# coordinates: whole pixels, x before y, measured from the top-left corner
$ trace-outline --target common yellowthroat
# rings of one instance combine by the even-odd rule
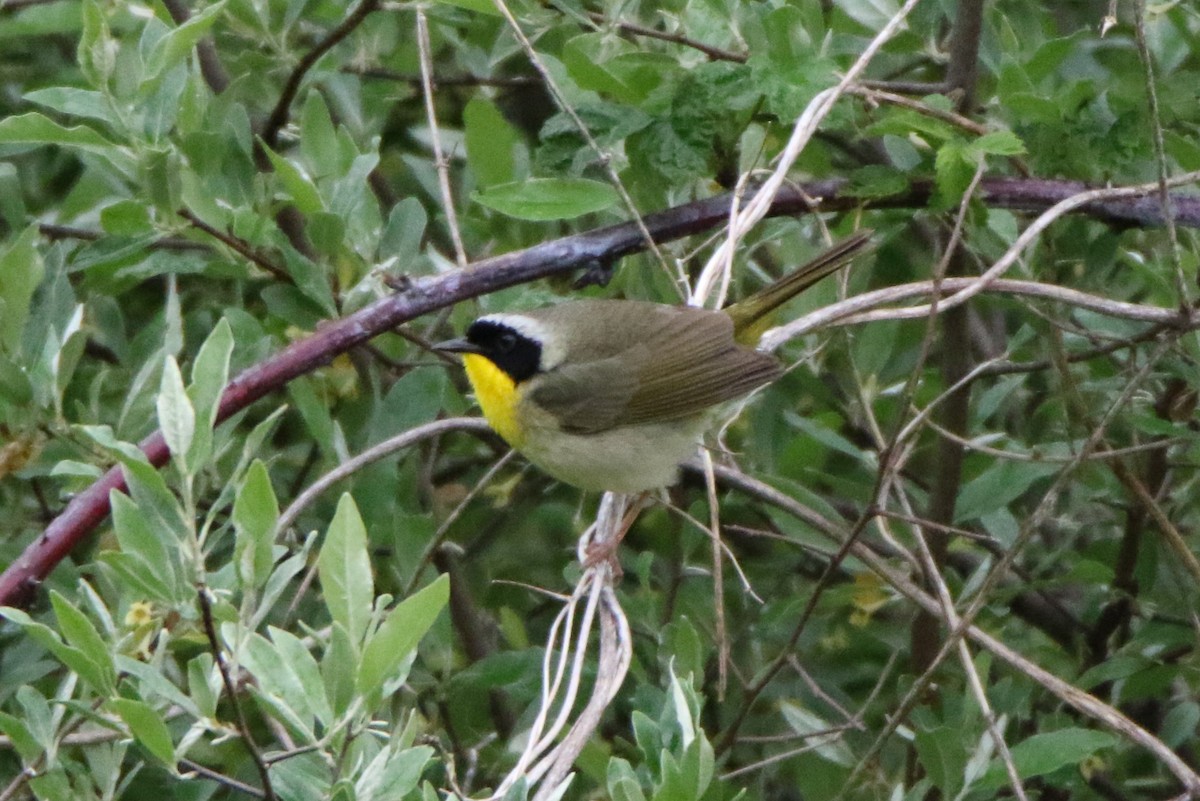
[[[582,489],[634,493],[670,485],[678,479],[678,465],[692,455],[716,408],[778,378],[783,371],[776,359],[749,346],[760,334],[765,315],[846,263],[869,242],[871,232],[863,231],[842,241],[808,263],[747,298],[718,311],[631,300],[577,300],[524,312],[487,314],[471,323],[464,338],[439,343],[435,349],[462,354],[465,371],[488,423],[504,440],[551,476]]]

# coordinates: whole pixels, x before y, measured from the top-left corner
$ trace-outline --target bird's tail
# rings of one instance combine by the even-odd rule
[[[724,310],[733,320],[738,340],[755,339],[751,333],[764,318],[787,301],[846,264],[870,243],[873,231],[864,229],[836,243],[820,255],[766,287],[744,299],[728,306]]]

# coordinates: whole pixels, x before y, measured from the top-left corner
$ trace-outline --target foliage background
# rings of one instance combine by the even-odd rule
[[[459,330],[479,312],[541,304],[571,291],[564,280],[509,288],[404,327],[301,377],[212,430],[216,400],[227,377],[389,292],[385,276],[420,276],[630,217],[600,162],[491,4],[222,1],[216,4],[9,1],[0,5],[0,500],[8,517],[0,552],[10,564],[67,502],[116,460],[126,466],[133,495],[38,588],[28,612],[6,611],[0,660],[1,798],[401,798],[453,790],[477,796],[500,781],[531,718],[548,625],[564,593],[578,575],[572,549],[596,502],[511,460],[479,486],[503,451],[497,439],[452,434],[376,463],[338,484],[276,537],[277,511],[336,463],[402,430],[471,408],[461,378],[418,346]],[[960,611],[978,600],[980,626],[1009,647],[1131,718],[1194,770],[1197,722],[1195,339],[1189,316],[1167,326],[997,292],[936,319],[883,320],[802,339],[784,351],[794,368],[746,409],[723,440],[743,469],[855,534],[903,575],[919,576],[923,540]],[[672,504],[643,513],[623,546],[620,597],[634,629],[634,668],[580,761],[572,798],[982,798],[1016,791],[1046,797],[1165,798],[1180,794],[1179,771],[973,644],[934,660],[947,632],[885,580],[762,498],[721,491],[721,531],[754,594],[726,563],[716,594],[704,488],[693,477],[671,493]],[[1200,168],[1200,16],[1190,4],[1116,4],[1111,30],[1094,4],[921,2],[867,72],[910,102],[844,96],[793,170],[796,179],[845,178],[862,208],[847,215],[769,219],[740,248],[733,271],[739,294],[818,251],[825,233],[875,228],[876,252],[794,305],[794,315],[860,292],[930,277],[942,264],[953,224],[963,227],[951,272],[974,276],[1009,248],[1029,218],[971,197],[979,175],[1131,185]],[[709,197],[771,162],[809,101],[844,71],[897,9],[891,2],[672,2],[511,6],[542,63],[642,213]],[[1191,229],[1113,224],[1082,213],[1056,221],[1009,274],[1152,309],[1192,309],[1198,250]],[[643,254],[624,259],[603,295],[676,300],[668,270]],[[128,446],[161,426],[175,456],[160,475]],[[694,274],[713,246],[699,237],[662,246]],[[427,16],[431,55],[421,64],[417,15]],[[909,182],[930,179],[933,196],[913,203]],[[1002,554],[1013,562],[1001,581],[983,579]],[[436,78],[430,126],[421,67]],[[1002,729],[1009,755],[988,735]]]

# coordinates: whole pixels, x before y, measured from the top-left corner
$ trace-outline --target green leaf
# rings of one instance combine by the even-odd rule
[[[1003,460],[995,463],[978,476],[966,483],[957,499],[955,518],[957,522],[967,522],[997,509],[1003,508],[1024,494],[1034,483],[1057,472],[1057,465]]]
[[[113,121],[112,109],[102,92],[69,86],[51,86],[24,93],[23,98],[28,101],[62,114],[93,119],[108,123]]]
[[[4,713],[0,713],[0,729],[9,739],[12,746],[17,752],[22,761],[28,763],[40,757],[44,751],[24,721],[17,717]]]
[[[60,630],[66,643],[80,651],[99,668],[96,675],[91,682],[103,693],[111,693],[115,688],[116,675],[108,645],[92,623],[83,612],[55,590],[51,590],[51,601]]]
[[[493,0],[435,0],[435,2],[442,4],[465,9],[474,12],[484,14],[490,16],[500,16],[501,12],[497,8]]]
[[[845,13],[869,31],[877,31],[881,29],[898,13],[900,6],[897,0],[840,0],[838,8]]]
[[[908,190],[910,185],[907,176],[904,172],[885,165],[870,165],[855,170],[851,173],[850,183],[845,192],[850,196],[868,199],[876,199],[900,194]]]
[[[464,135],[468,163],[480,187],[488,187],[512,182],[515,178],[514,152],[518,140],[516,132],[492,102],[481,96],[477,96],[469,101],[463,112]]]
[[[344,626],[336,622],[332,627],[328,646],[321,659],[321,673],[327,696],[333,708],[335,715],[340,716],[347,711],[355,695],[355,672],[358,661],[355,644],[351,640]]]
[[[318,751],[298,754],[290,758],[277,762],[271,766],[270,774],[273,786],[278,798],[287,801],[331,801],[330,778],[331,771],[321,757],[325,755]]]
[[[122,552],[108,555],[121,557],[120,568],[125,578],[131,581],[136,590],[145,598],[169,603],[175,601],[179,578],[174,561],[169,554],[167,545],[160,533],[151,526],[142,509],[126,494],[114,490],[109,493],[114,531]]]
[[[318,556],[318,571],[326,605],[334,622],[342,624],[355,644],[361,642],[370,616],[373,593],[373,579],[367,551],[366,533],[361,517],[351,496],[345,493],[341,498],[336,512]]]
[[[1009,130],[999,130],[987,133],[972,142],[970,147],[975,151],[987,155],[1010,156],[1023,155],[1026,151],[1024,144],[1016,134]]]
[[[1177,748],[1186,743],[1195,741],[1197,733],[1197,727],[1200,723],[1200,704],[1190,700],[1178,703],[1172,706],[1166,714],[1161,727],[1161,738],[1166,745],[1172,748]]]
[[[217,323],[198,351],[191,370],[191,384],[188,393],[195,412],[197,425],[207,428],[212,428],[216,416],[218,403],[228,379],[230,360],[234,344],[232,329],[227,319],[222,318]]]
[[[425,766],[434,753],[428,745],[400,750],[390,747],[382,749],[366,766],[355,783],[355,801],[388,801],[407,797],[416,787]]]
[[[395,258],[403,271],[418,257],[427,224],[427,215],[424,208],[416,198],[408,197],[396,204],[391,210],[379,243],[378,256],[381,260]]]
[[[36,226],[29,226],[0,255],[0,348],[14,355],[18,349],[24,327],[30,312],[30,303],[34,293],[44,274],[43,262],[36,248],[39,234]],[[0,120],[0,127],[4,124],[5,120]]]
[[[915,733],[913,744],[921,764],[929,778],[943,793],[944,797],[953,797],[962,786],[965,767],[969,758],[961,729],[942,726],[926,731],[919,731]]]
[[[135,738],[150,754],[173,770],[175,765],[175,753],[173,741],[163,718],[157,711],[143,702],[126,698],[113,698],[108,703],[109,707],[123,720]]]
[[[715,758],[712,746],[704,735],[702,730],[698,736],[686,747],[680,764],[682,776],[687,784],[685,788],[685,797],[693,799],[702,799],[710,784],[714,773]]]
[[[239,577],[245,587],[261,587],[269,577],[274,560],[273,551],[275,528],[279,511],[266,466],[260,459],[252,462],[240,487],[234,504],[233,515],[235,530],[235,558]]]
[[[188,388],[188,396],[194,409],[196,429],[187,459],[189,470],[196,474],[211,455],[213,428],[215,424],[220,399],[227,382],[231,355],[233,348],[233,332],[226,318],[222,318],[213,329],[199,350],[191,368],[191,384]]]
[[[334,716],[326,692],[317,662],[303,641],[290,632],[270,626],[269,632],[276,649],[293,674],[309,708],[319,722],[327,726],[333,723]]]
[[[609,66],[613,58],[626,48],[615,45],[612,37],[606,33],[582,33],[572,38],[563,46],[562,55],[563,63],[573,80],[582,88],[598,92],[624,102],[634,102],[637,97],[619,76],[610,71]]]
[[[203,652],[189,660],[187,668],[188,680],[187,688],[190,696],[200,715],[209,718],[215,718],[219,696],[210,680],[213,675],[214,662],[211,653]]]
[[[807,744],[813,747],[817,754],[826,760],[842,766],[854,765],[855,757],[849,747],[837,734],[827,735],[814,734],[835,728],[831,722],[790,701],[784,701],[779,705],[784,719],[792,730],[799,735],[808,736]]]
[[[890,134],[903,138],[919,136],[930,144],[935,145],[957,137],[957,129],[950,123],[938,118],[930,116],[909,108],[887,108],[881,112],[880,119],[865,128],[864,134],[872,136],[882,136]]]
[[[1117,743],[1117,738],[1110,733],[1073,727],[1033,735],[1009,749],[1017,770],[1023,780],[1047,774],[1069,765],[1075,765],[1102,749],[1112,747]],[[989,789],[1001,786],[1008,781],[1008,773],[1003,765],[996,759],[978,785],[979,789]]]
[[[55,145],[97,153],[106,156],[114,156],[118,150],[117,145],[93,129],[85,126],[64,126],[37,112],[29,112],[22,115],[11,116],[0,120],[0,144],[20,144]]]
[[[346,236],[346,226],[342,217],[337,214],[329,212],[314,212],[308,216],[308,223],[306,232],[314,248],[317,252],[326,256],[336,256],[344,245]]]
[[[606,782],[608,793],[612,801],[646,801],[646,797],[636,774],[628,761],[619,757],[614,757],[609,760],[607,771]]]
[[[178,365],[173,356],[166,356],[159,393],[156,402],[156,408],[160,427],[167,445],[172,455],[182,465],[195,433],[195,414],[186,392]]]
[[[395,690],[393,685],[403,681],[404,663],[431,626],[449,599],[449,582],[447,574],[442,574],[434,582],[407,598],[391,610],[366,645],[358,671],[357,682],[358,691],[371,703],[381,691],[384,696]]]
[[[166,71],[180,63],[189,56],[202,37],[209,31],[224,8],[225,0],[218,1],[191,16],[182,24],[170,31],[156,42],[147,60],[144,79],[148,83],[158,78]]]
[[[101,209],[100,216],[101,227],[108,233],[115,236],[128,237],[141,236],[152,232],[152,226],[149,208],[143,201],[128,199],[118,201]]]
[[[239,658],[255,678],[260,701],[265,701],[277,716],[308,740],[314,739],[313,722],[315,717],[306,688],[296,669],[296,664],[285,657],[273,642],[257,634],[252,634],[245,642]]]
[[[0,162],[0,223],[6,224],[10,231],[20,230],[26,224],[28,212],[23,197],[22,175],[12,163]]]
[[[332,174],[340,169],[341,157],[341,150],[338,143],[336,130],[323,96],[320,92],[310,92],[305,102],[299,118],[300,128],[300,147],[310,171],[318,177]]]
[[[960,139],[954,138],[939,147],[935,159],[935,192],[931,204],[934,208],[947,209],[957,206],[970,183],[975,171],[976,164],[965,143]]]
[[[169,534],[174,536],[166,540],[173,553],[177,557],[179,547],[191,537],[191,528],[181,505],[166,484],[164,474],[148,463],[139,449],[136,458],[122,457],[122,467],[125,473],[130,495],[160,537]]]
[[[262,147],[272,165],[282,187],[301,213],[310,214],[326,211],[324,203],[314,182],[302,169],[263,144]]]
[[[657,758],[663,747],[663,734],[658,724],[651,718],[640,710],[634,710],[631,716],[631,724],[634,734],[635,742],[645,761],[651,761]]]
[[[610,208],[618,202],[617,192],[609,184],[582,178],[542,178],[503,184],[472,193],[472,198],[481,204],[508,216],[531,221],[544,221],[568,219]]]
[[[77,674],[100,693],[110,693],[114,685],[110,672],[106,672],[105,667],[78,648],[64,643],[56,632],[43,624],[37,622],[21,610],[8,607],[0,607],[0,615],[21,626],[27,636],[50,652],[61,662]]]

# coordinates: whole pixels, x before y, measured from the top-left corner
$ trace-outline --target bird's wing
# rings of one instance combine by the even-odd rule
[[[531,398],[556,417],[562,429],[580,434],[596,433],[620,426],[681,419],[742,395],[778,377],[781,369],[773,357],[739,346],[733,339],[733,324],[724,313],[682,308],[661,317],[657,324],[648,328],[640,341],[612,357],[586,362],[573,362],[550,373],[531,390]]]

